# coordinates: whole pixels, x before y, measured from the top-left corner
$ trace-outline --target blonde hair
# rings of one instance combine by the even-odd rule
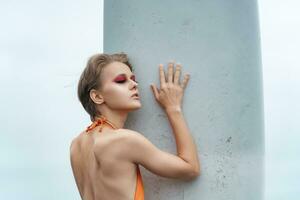
[[[126,54],[122,52],[121,53],[109,54],[102,53],[100,54],[96,54],[90,57],[85,68],[82,73],[79,80],[78,85],[77,93],[79,100],[86,111],[90,116],[91,121],[94,121],[96,116],[97,116],[101,115],[100,111],[97,110],[96,105],[92,100],[90,97],[90,90],[92,89],[96,89],[96,90],[101,88],[101,84],[100,75],[104,67],[115,61],[124,63],[125,64],[129,67],[131,71],[133,71],[133,67],[129,61],[127,54]]]

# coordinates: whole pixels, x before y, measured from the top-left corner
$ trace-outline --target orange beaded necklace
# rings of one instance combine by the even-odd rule
[[[100,117],[95,120],[92,124],[87,127],[85,131],[87,132],[93,129],[98,126],[100,126],[99,132],[101,132],[103,127],[103,124],[106,123],[110,125],[113,129],[117,129],[107,118],[102,115]]]

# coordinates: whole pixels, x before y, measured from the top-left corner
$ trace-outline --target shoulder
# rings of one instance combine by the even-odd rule
[[[147,139],[144,135],[137,131],[129,129],[119,129],[117,132],[118,139],[122,142],[123,146],[133,145],[137,145],[139,143],[143,143],[147,141]]]
[[[152,144],[150,140],[147,139],[144,135],[137,131],[128,129],[124,129],[119,131],[120,140],[117,142],[115,147],[119,149],[120,150],[119,155],[126,159],[133,161],[137,161],[140,157],[144,157],[148,151],[157,150],[157,148]]]
[[[80,145],[79,144],[81,143],[82,137],[84,133],[85,132],[81,132],[81,133],[73,138],[69,144],[69,149],[71,154],[76,152],[76,150],[77,152]]]
[[[79,141],[77,140],[80,140],[76,137],[72,139],[69,145],[69,150],[71,158],[72,156],[72,155],[76,154],[76,153],[78,150],[78,145]]]
[[[133,142],[137,142],[139,140],[145,139],[145,137],[139,132],[134,130],[128,129],[116,129],[118,130],[114,130],[114,133],[110,135],[106,141],[104,142],[103,143],[103,138],[96,139],[100,141],[95,142],[99,144],[107,143],[109,146],[116,145],[122,147],[120,146],[128,145]]]
[[[72,139],[69,146],[70,150],[71,151],[75,149],[79,141],[77,140],[79,140],[78,137],[76,137]]]
[[[94,147],[94,151],[98,156],[102,156],[103,154],[108,153],[109,155],[113,155],[117,158],[118,156],[118,158],[122,157],[122,158],[132,151],[138,148],[138,146],[142,146],[147,140],[142,134],[137,131],[136,131],[129,129],[117,129],[119,130],[115,130],[115,134],[113,134],[103,141],[103,138],[96,139],[99,141],[96,141]]]
[[[74,138],[73,138],[70,143],[69,146],[69,155],[71,163],[72,169],[75,170],[75,166],[77,166],[74,164],[78,163],[79,159],[79,154],[80,150],[79,145],[80,147],[79,143],[79,139],[78,136]]]
[[[143,138],[143,135],[139,132],[134,130],[128,129],[119,129],[117,131],[116,129],[116,133],[119,135],[120,135],[120,137],[126,138],[130,137],[128,138],[133,137],[137,137],[142,136]]]

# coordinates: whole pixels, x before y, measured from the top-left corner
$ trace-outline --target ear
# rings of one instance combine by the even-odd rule
[[[104,98],[103,97],[100,93],[100,92],[94,89],[91,89],[89,95],[90,93],[90,97],[95,104],[99,104],[99,105],[103,103],[104,102]]]

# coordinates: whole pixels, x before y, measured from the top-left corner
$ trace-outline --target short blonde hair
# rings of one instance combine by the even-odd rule
[[[86,111],[90,116],[91,121],[94,121],[96,116],[102,115],[101,114],[98,110],[97,111],[96,105],[92,100],[89,93],[91,89],[97,89],[101,88],[101,84],[100,75],[102,71],[103,68],[111,63],[116,61],[121,62],[125,64],[129,67],[131,71],[133,71],[133,67],[129,61],[127,54],[126,54],[122,52],[121,53],[109,54],[102,53],[100,54],[96,54],[90,57],[88,61],[86,66],[81,75],[78,83],[78,87],[77,91],[78,97],[82,105]]]

